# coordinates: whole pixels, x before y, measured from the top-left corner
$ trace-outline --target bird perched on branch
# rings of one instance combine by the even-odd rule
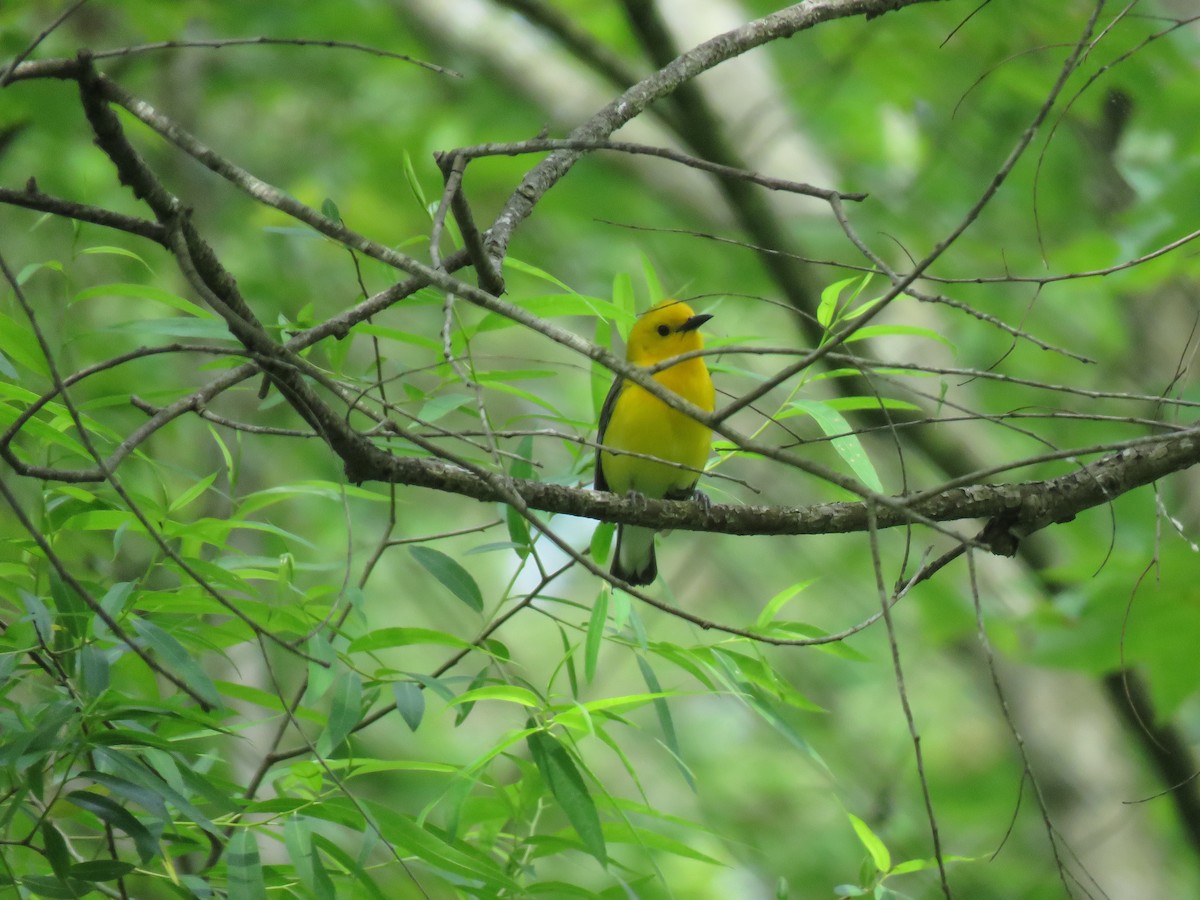
[[[709,456],[711,429],[669,406],[638,385],[618,376],[608,394],[601,411],[595,479],[595,490],[660,499],[706,499],[694,489],[699,473]],[[629,334],[625,356],[631,364],[648,368],[677,356],[703,348],[703,338],[698,329],[712,316],[696,314],[685,302],[666,299],[640,317]],[[649,585],[657,576],[653,528],[620,525],[611,570],[613,575],[633,585]],[[711,413],[716,395],[703,357],[694,357],[654,373],[653,379],[688,402]]]

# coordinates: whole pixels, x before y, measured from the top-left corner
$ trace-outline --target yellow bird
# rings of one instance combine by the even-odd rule
[[[655,499],[687,499],[697,495],[694,486],[710,452],[711,430],[671,407],[637,385],[618,377],[606,397],[599,422],[599,448],[596,460],[595,489],[620,494],[632,492]],[[712,317],[696,314],[688,305],[676,300],[666,300],[645,313],[634,325],[627,340],[626,358],[632,365],[647,367],[703,347],[703,338],[697,329]],[[611,573],[632,585],[649,585],[657,576],[653,528],[620,525]],[[714,388],[703,357],[693,357],[653,374],[654,380],[682,398],[707,411],[714,410]],[[652,456],[663,462],[626,454],[631,453]]]

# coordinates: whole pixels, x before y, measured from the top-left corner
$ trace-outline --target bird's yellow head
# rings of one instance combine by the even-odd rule
[[[648,366],[681,354],[701,349],[703,345],[703,337],[697,329],[712,317],[706,314],[698,315],[685,303],[675,300],[666,300],[649,310],[638,319],[631,330],[627,343],[627,360],[636,365]]]

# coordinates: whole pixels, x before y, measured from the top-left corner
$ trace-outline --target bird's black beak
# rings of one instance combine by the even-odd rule
[[[675,330],[679,333],[684,333],[694,331],[701,327],[705,323],[710,320],[713,316],[709,314],[693,315],[685,321]]]

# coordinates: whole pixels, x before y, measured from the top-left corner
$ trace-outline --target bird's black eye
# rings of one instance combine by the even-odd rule
[[[660,324],[657,328],[657,332],[659,335],[664,337],[669,335],[670,329],[666,324]]]

